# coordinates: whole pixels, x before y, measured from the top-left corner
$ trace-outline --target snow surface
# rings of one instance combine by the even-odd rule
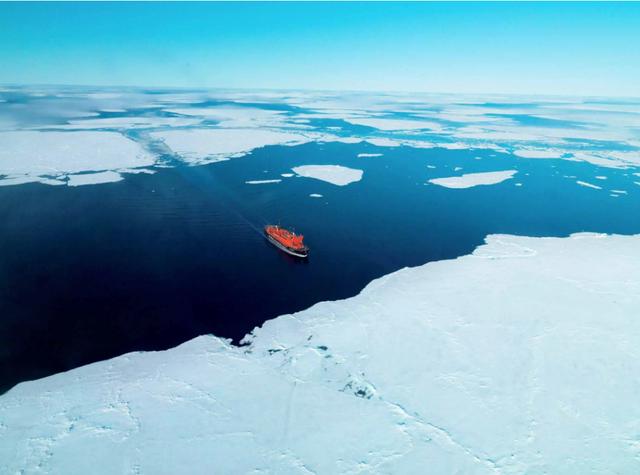
[[[161,140],[184,161],[193,164],[201,164],[219,161],[243,155],[255,149],[269,145],[291,145],[309,142],[311,139],[303,135],[292,133],[258,129],[240,129],[227,128],[223,129],[197,129],[156,131],[149,134],[154,138]]]
[[[535,238],[493,235],[470,256],[404,269],[370,283],[358,296],[341,301],[320,303],[304,311],[270,320],[245,339],[247,346],[237,347],[215,336],[203,336],[167,351],[132,353],[36,381],[22,383],[0,397],[0,472],[85,474],[146,473],[284,473],[301,474],[374,473],[493,474],[640,473],[640,379],[640,236],[580,234],[565,238]]]
[[[362,170],[336,165],[306,165],[292,168],[293,171],[300,176],[313,178],[340,186],[344,186],[354,182],[359,182],[362,178],[363,172]]]
[[[0,176],[5,175],[4,179],[0,178],[0,184],[7,180],[23,180],[23,182],[38,181],[48,184],[58,184],[51,181],[52,177],[62,177],[68,174],[92,171],[114,170],[124,168],[135,168],[153,165],[156,159],[137,143],[116,132],[51,132],[29,131],[13,131],[11,132],[0,132]]]
[[[500,183],[513,177],[518,172],[515,170],[506,170],[504,171],[474,173],[464,174],[460,176],[441,178],[430,179],[429,182],[443,187],[460,189],[461,188],[468,188],[480,185],[491,185]]]

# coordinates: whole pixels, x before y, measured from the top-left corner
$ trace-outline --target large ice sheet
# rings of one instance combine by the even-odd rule
[[[347,167],[336,165],[303,165],[305,166],[294,167],[292,170],[300,176],[316,179],[340,186],[344,186],[362,179],[363,171]]]
[[[449,188],[468,188],[481,185],[491,185],[500,183],[513,177],[518,172],[515,170],[506,170],[504,171],[500,171],[464,174],[460,176],[456,176],[443,178],[438,178],[427,180],[431,183]]]
[[[637,403],[640,367],[640,237],[581,234],[565,238],[535,238],[493,235],[471,255],[399,271],[370,283],[358,296],[346,300],[320,303],[302,312],[273,319],[246,339],[247,346],[236,347],[214,336],[202,336],[168,351],[130,354],[15,387],[0,398],[0,472],[85,474],[138,473],[421,473],[510,474],[533,473],[600,473],[635,474],[640,471],[640,407]]]
[[[7,179],[28,178],[32,181],[50,182],[47,177],[60,177],[70,173],[113,170],[124,168],[135,168],[153,165],[156,159],[137,143],[118,133],[112,132],[51,132],[29,131],[13,131],[11,132],[0,132],[0,176],[5,175]]]

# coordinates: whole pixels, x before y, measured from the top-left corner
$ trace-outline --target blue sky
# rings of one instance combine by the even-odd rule
[[[138,86],[365,90],[640,96],[640,3],[239,3],[30,3],[0,3],[0,83],[48,84],[127,85]]]

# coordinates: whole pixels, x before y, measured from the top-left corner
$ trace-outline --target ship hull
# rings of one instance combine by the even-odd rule
[[[284,245],[269,235],[269,234],[265,233],[265,236],[268,241],[281,250],[293,256],[297,257],[304,258],[308,257],[308,250],[298,250],[290,248]]]

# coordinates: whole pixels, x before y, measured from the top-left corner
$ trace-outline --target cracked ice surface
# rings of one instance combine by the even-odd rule
[[[579,234],[566,238],[535,238],[493,235],[471,255],[399,271],[370,283],[358,296],[341,301],[320,303],[305,311],[273,319],[246,338],[247,346],[236,347],[214,336],[202,336],[168,351],[133,353],[18,386],[0,397],[0,473],[103,473],[426,473],[504,474],[539,473],[602,473],[635,474],[640,471],[640,409],[638,403],[640,365],[640,237]]]

